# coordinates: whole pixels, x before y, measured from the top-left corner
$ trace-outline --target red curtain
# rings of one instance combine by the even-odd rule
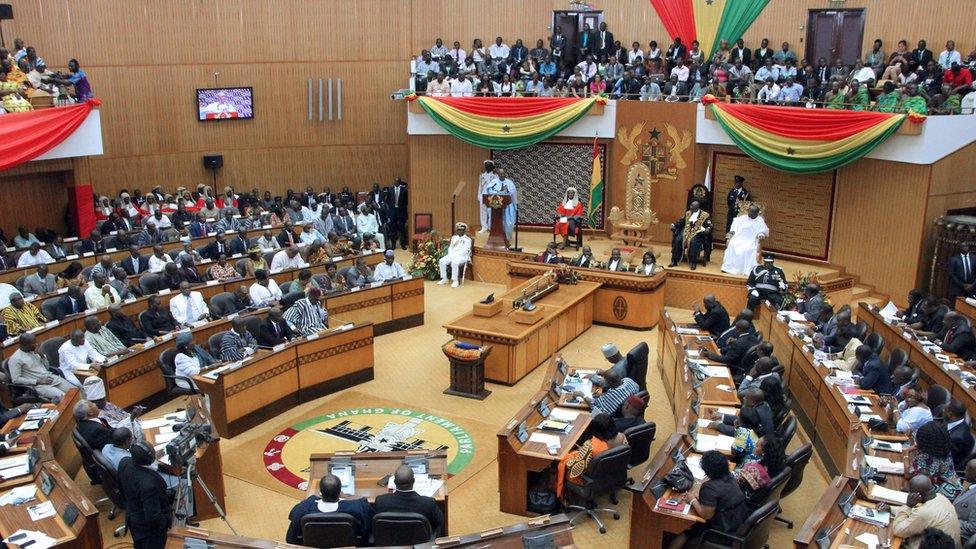
[[[697,38],[694,11],[691,0],[649,0],[662,21],[671,38],[680,37],[685,47],[690,47],[692,41]],[[707,51],[710,45],[702,43],[702,49]],[[668,44],[658,44],[663,49],[667,49]]]
[[[0,170],[8,169],[29,161],[51,150],[74,132],[84,121],[92,109],[100,104],[99,99],[92,99],[82,103],[66,107],[59,107],[19,113],[10,113],[0,117]]]

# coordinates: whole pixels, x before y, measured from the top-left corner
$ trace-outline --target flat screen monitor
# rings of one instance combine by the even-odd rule
[[[210,121],[244,119],[250,119],[254,117],[253,98],[253,89],[249,87],[235,87],[231,88],[215,88],[197,89],[198,121]]]

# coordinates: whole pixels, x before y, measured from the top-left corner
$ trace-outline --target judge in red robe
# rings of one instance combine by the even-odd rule
[[[565,248],[568,242],[568,235],[575,232],[579,217],[583,215],[583,207],[578,198],[578,193],[576,187],[569,187],[566,191],[562,203],[556,207],[556,217],[554,225],[554,234],[562,235],[563,239],[561,247]]]

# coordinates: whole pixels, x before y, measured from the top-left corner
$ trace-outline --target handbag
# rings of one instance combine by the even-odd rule
[[[530,512],[544,515],[556,513],[559,508],[559,502],[554,491],[544,486],[540,486],[532,489],[528,492],[528,503],[527,508]]]
[[[666,475],[663,480],[668,485],[676,492],[683,493],[691,489],[694,483],[694,477],[684,457],[677,461],[670,471]]]

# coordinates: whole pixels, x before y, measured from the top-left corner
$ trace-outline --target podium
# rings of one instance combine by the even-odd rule
[[[448,357],[450,364],[450,387],[443,391],[443,394],[483,400],[490,394],[490,390],[485,389],[484,368],[484,363],[493,348],[491,345],[484,345],[482,349],[480,356],[472,360],[465,360],[452,356],[444,349],[444,354]]]
[[[491,219],[489,236],[484,249],[502,250],[506,250],[509,244],[504,230],[504,210],[511,202],[511,196],[507,195],[491,194],[482,195],[482,203],[486,206],[491,209]]]

